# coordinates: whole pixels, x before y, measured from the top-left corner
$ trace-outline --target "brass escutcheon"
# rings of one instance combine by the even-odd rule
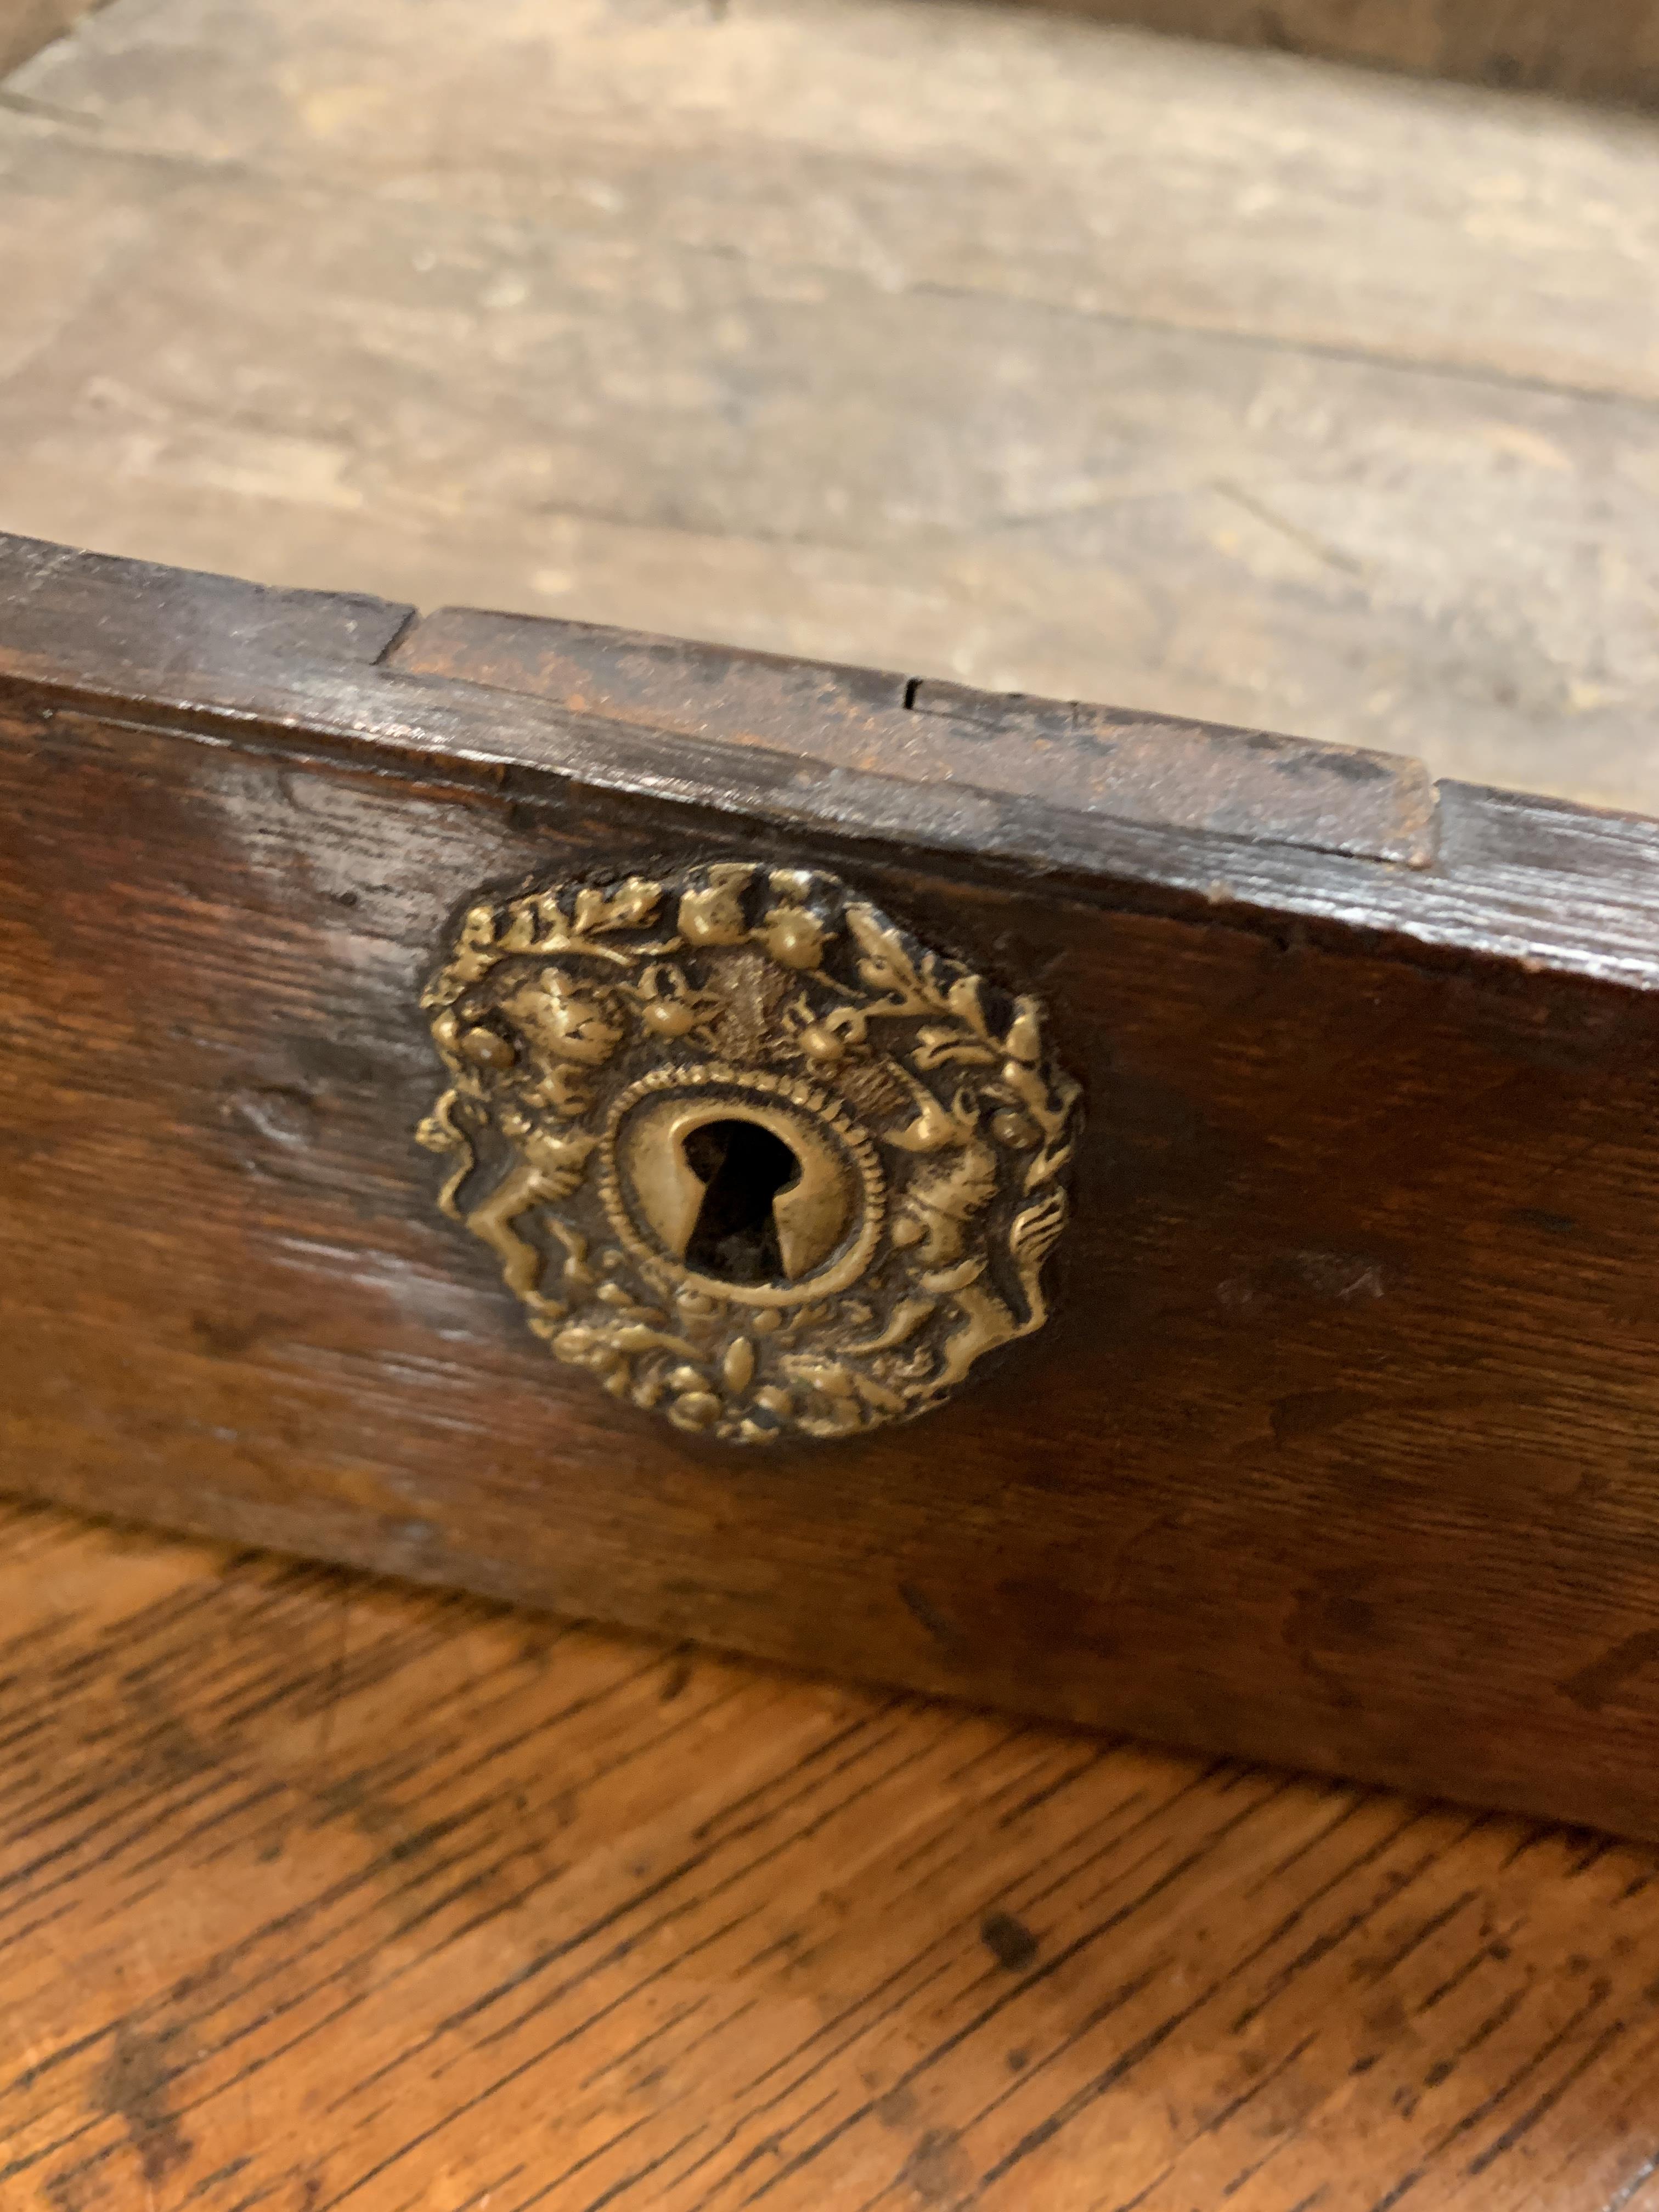
[[[681,1429],[736,1443],[845,1436],[924,1411],[951,1393],[982,1354],[1040,1328],[1048,1312],[1041,1271],[1066,1218],[1063,1176],[1077,1139],[1078,1087],[1051,1064],[1036,1001],[1008,994],[916,939],[827,873],[718,860],[666,877],[551,886],[471,906],[422,1000],[447,1079],[419,1138],[452,1161],[438,1203],[493,1249],[536,1330],[560,1359],[589,1368],[615,1395],[664,1413]]]

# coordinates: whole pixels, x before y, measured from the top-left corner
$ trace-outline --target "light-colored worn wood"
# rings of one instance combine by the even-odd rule
[[[1659,398],[1659,125],[1537,100],[1407,84],[1282,57],[1238,54],[1021,10],[898,0],[568,0],[554,11],[523,0],[432,0],[417,13],[376,0],[125,0],[19,77],[16,92],[58,114],[78,146],[199,165],[405,207],[433,223],[431,283],[410,300],[464,319],[491,366],[513,365],[500,341],[558,314],[557,279],[575,295],[605,283],[624,333],[650,308],[695,310],[716,255],[775,300],[823,301],[822,280],[838,276],[905,302],[942,291],[1619,394]],[[513,270],[453,261],[446,218],[463,214],[531,227],[542,264]],[[368,228],[294,244],[296,259],[331,269],[354,247],[368,285],[419,249],[418,239]],[[680,412],[714,397],[702,358],[720,332],[695,325]],[[493,241],[471,227],[458,234],[477,252]]]
[[[1421,754],[1438,770],[1659,809],[1659,125],[1042,17],[907,0],[579,0],[553,11],[514,0],[121,0],[15,76],[0,122],[0,525],[121,551],[416,600],[491,603],[1268,726]]]
[[[15,1507],[0,1519],[0,1920],[7,2001],[0,2021],[0,2200],[9,2212],[1641,2212],[1659,2197],[1659,1893],[1652,1854],[1559,1832],[836,1688],[319,1568],[113,1532]]]

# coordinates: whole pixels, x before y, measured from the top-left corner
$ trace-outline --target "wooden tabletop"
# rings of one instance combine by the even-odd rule
[[[265,581],[556,615],[1404,751],[1447,775],[1658,811],[1659,119],[1197,45],[1024,8],[863,0],[112,0],[14,74],[0,102],[0,528]],[[1455,15],[1471,40],[1557,12],[1532,0],[1294,3],[1230,9],[1291,41],[1340,16],[1375,54]],[[1134,0],[1173,21],[1219,18],[1222,0]],[[1605,40],[1647,0],[1601,0],[1583,10]]]
[[[0,1511],[0,1897],[6,1957],[0,2199],[7,2212],[1614,2212],[1659,2203],[1659,1896],[1654,1854],[1598,1838],[1105,1741],[653,1646],[456,1597],[15,1507]]]

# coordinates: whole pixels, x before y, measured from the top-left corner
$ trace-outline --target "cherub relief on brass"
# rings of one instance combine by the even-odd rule
[[[1037,1002],[1010,997],[917,940],[829,874],[721,860],[659,879],[560,884],[469,910],[422,1002],[448,1080],[418,1138],[452,1161],[438,1203],[497,1254],[508,1285],[557,1358],[590,1368],[616,1395],[663,1412],[681,1429],[738,1443],[842,1436],[921,1413],[949,1395],[982,1354],[1041,1328],[1048,1312],[1040,1273],[1066,1218],[1062,1176],[1076,1141],[1078,1087],[1048,1060]]]

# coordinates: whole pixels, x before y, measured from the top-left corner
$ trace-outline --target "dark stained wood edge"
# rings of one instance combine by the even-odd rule
[[[115,665],[124,655],[143,665],[154,661],[161,639],[168,648],[164,665],[181,672],[246,653],[363,664],[378,661],[415,619],[416,609],[366,594],[265,586],[212,572],[190,570],[71,549],[46,541],[0,533],[0,657],[56,653],[65,636],[84,629],[105,664]]]
[[[1659,987],[1659,822],[1453,782],[1439,785],[1441,843],[1433,866],[1413,868],[1248,837],[1122,821],[1045,799],[908,778],[599,716],[452,678],[410,674],[368,653],[378,635],[383,653],[403,631],[409,610],[327,594],[277,593],[267,619],[261,587],[0,539],[0,697],[32,714],[71,709],[367,772],[491,793],[514,806],[567,805],[573,787],[635,799],[641,843],[689,810],[727,841],[744,825],[830,855],[879,845],[1052,881],[1054,896],[1251,927],[1300,927],[1325,943],[1385,942],[1427,960],[1468,955],[1648,990]],[[33,583],[21,600],[10,579],[22,544]]]
[[[1510,91],[1535,91],[1650,108],[1659,107],[1659,17],[1648,0],[1593,0],[1575,8],[1564,0],[1417,0],[1417,4],[1388,4],[1382,0],[1014,0],[1012,4],[1249,47],[1262,47],[1428,77],[1462,80]]]
[[[0,0],[0,79],[10,75],[44,48],[68,34],[82,18],[108,4],[108,0]]]
[[[537,696],[574,712],[933,782],[1036,798],[1110,819],[1241,836],[1421,867],[1436,851],[1436,790],[1425,763],[1405,757],[1079,702],[985,692],[969,687],[586,623],[446,607],[411,624],[386,658],[401,672],[447,677]]]

